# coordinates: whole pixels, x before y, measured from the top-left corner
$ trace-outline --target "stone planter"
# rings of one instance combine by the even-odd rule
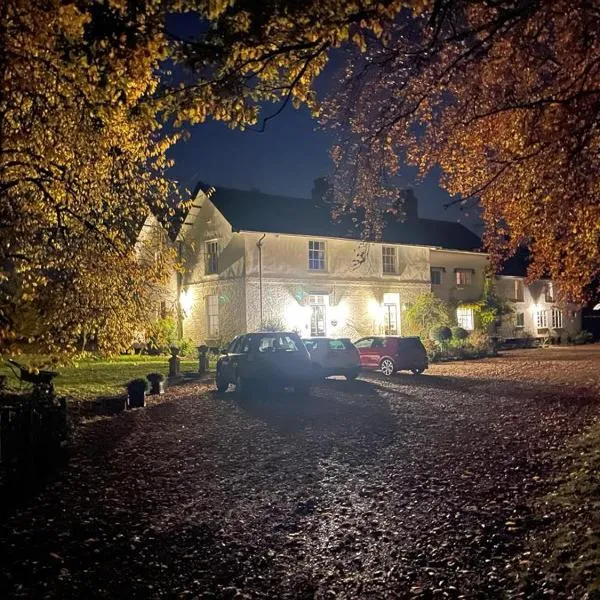
[[[134,379],[127,384],[127,390],[128,394],[127,403],[129,408],[140,408],[145,406],[145,397],[148,385],[146,379]]]
[[[149,395],[163,395],[165,390],[164,385],[164,375],[161,373],[151,373],[147,375],[147,379],[150,384],[150,388]]]

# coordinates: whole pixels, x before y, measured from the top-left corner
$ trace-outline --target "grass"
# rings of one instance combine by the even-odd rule
[[[143,377],[152,372],[159,372],[167,376],[169,356],[153,356],[125,355],[109,359],[87,358],[80,361],[75,365],[66,366],[50,369],[58,371],[60,375],[54,380],[57,393],[74,398],[84,399],[122,393],[127,382],[135,378]],[[7,375],[7,387],[18,389],[20,384],[7,364],[0,363],[0,375]],[[198,366],[197,358],[181,358],[181,372],[197,372]],[[40,357],[18,357],[17,361],[21,364],[40,364]]]

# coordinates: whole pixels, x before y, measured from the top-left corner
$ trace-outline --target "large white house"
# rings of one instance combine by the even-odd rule
[[[480,239],[461,224],[417,218],[416,198],[409,198],[404,222],[389,223],[378,242],[364,242],[351,223],[332,223],[328,209],[306,199],[283,198],[252,191],[218,189],[210,196],[199,190],[175,240],[184,268],[174,281],[170,301],[179,312],[183,337],[216,346],[240,333],[271,325],[297,330],[304,336],[327,335],[355,338],[374,333],[402,335],[404,311],[421,292],[432,291],[455,306],[457,322],[468,330],[476,326],[472,303],[481,297],[488,256],[480,250]],[[505,274],[496,279],[498,294],[514,305],[514,312],[503,320],[499,333],[506,337],[545,336],[550,328],[559,334],[574,334],[582,328],[579,307],[557,305],[550,281],[541,281],[526,287],[523,275]],[[147,221],[146,228],[159,227],[157,221]]]

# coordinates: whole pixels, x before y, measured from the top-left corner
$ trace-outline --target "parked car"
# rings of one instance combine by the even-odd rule
[[[417,375],[422,373],[428,366],[428,360],[425,348],[418,337],[407,337],[389,336],[385,337],[373,336],[359,339],[354,344],[359,353],[362,368],[380,370],[384,375],[389,376],[400,370],[408,370]]]
[[[220,356],[217,363],[215,383],[218,390],[224,393],[232,383],[241,396],[260,386],[267,387],[293,387],[298,394],[308,393],[312,375],[311,361],[307,349],[296,333],[288,332],[264,332],[240,335],[233,340],[224,354]]]
[[[361,364],[358,351],[349,339],[341,338],[314,337],[303,340],[308,350],[317,376],[322,377],[326,377],[336,375],[343,375],[349,380],[354,379],[358,376]]]

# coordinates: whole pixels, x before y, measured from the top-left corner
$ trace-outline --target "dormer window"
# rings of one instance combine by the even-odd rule
[[[382,256],[383,274],[397,274],[396,255],[396,248],[392,246],[382,246]]]
[[[206,243],[206,274],[218,274],[218,241],[210,241]]]

